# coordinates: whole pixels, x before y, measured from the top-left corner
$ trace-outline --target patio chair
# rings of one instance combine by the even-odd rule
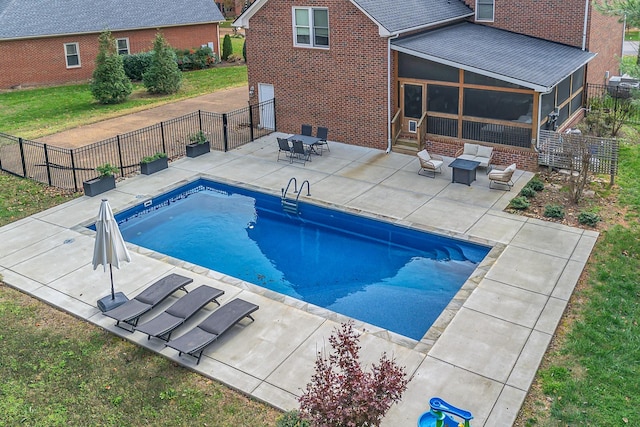
[[[493,183],[499,184],[503,186],[506,186],[509,191],[514,184],[512,180],[512,176],[516,169],[516,164],[514,163],[502,170],[493,169],[489,172],[488,176],[489,180],[489,187],[493,189],[492,184]]]
[[[203,285],[185,295],[159,315],[152,319],[142,324],[135,327],[135,330],[147,334],[149,339],[153,336],[168,342],[173,331],[185,322],[198,311],[212,301],[219,305],[217,298],[224,294],[223,290]]]
[[[279,147],[277,161],[281,160],[280,159],[279,157],[281,153],[285,153],[285,156],[291,163],[292,159],[292,150],[288,140],[285,138],[281,138],[279,137],[277,138],[278,142],[278,149]]]
[[[173,273],[155,282],[139,294],[133,299],[111,310],[103,312],[103,314],[117,320],[116,326],[133,333],[133,328],[137,325],[139,318],[159,304],[176,291],[180,289],[188,293],[185,286],[192,282],[193,279]],[[129,326],[127,327],[121,325],[121,322]]]
[[[420,165],[420,169],[418,171],[419,175],[429,176],[435,178],[435,173],[442,173],[441,169],[443,162],[442,156],[436,155],[430,155],[425,149],[417,153]],[[425,173],[429,173],[431,175],[425,175]]]
[[[246,317],[254,321],[251,313],[255,312],[260,307],[241,299],[236,298],[216,310],[197,326],[181,336],[166,343],[166,346],[170,347],[178,351],[180,356],[184,353],[188,354],[193,357],[197,358],[197,364],[199,364],[204,349],[226,331]]]
[[[316,137],[321,139],[314,145],[319,146],[320,150],[320,155],[322,155],[323,147],[324,146],[326,146],[327,150],[330,151],[327,140],[328,134],[328,128],[324,127],[317,127]]]
[[[302,143],[304,142],[297,140],[292,140],[291,161],[295,160],[300,161],[304,164],[306,164],[306,161],[310,161],[311,150]]]
[[[301,134],[307,136],[312,136],[312,126],[307,124],[303,124],[301,128]]]

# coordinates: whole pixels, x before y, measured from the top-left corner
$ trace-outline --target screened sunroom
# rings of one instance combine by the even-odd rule
[[[392,50],[396,51],[396,76],[395,117],[400,124],[394,133],[407,135],[423,133],[427,138],[452,139],[534,149],[539,128],[547,129],[558,127],[581,109],[586,64],[596,55],[577,48],[471,23],[463,23],[392,41]]]

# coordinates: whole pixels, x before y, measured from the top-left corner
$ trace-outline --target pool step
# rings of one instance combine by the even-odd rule
[[[283,198],[281,203],[282,203],[283,210],[287,213],[298,215],[298,205],[297,200],[294,200]]]

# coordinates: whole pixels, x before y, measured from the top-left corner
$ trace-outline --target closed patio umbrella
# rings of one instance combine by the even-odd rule
[[[120,268],[121,262],[125,261],[130,262],[131,258],[119,229],[111,208],[106,198],[102,200],[95,226],[96,228],[96,237],[93,258],[93,269],[97,269],[98,265],[103,265],[105,271],[108,264],[109,266],[111,285],[111,294],[99,300],[97,304],[99,309],[104,312],[120,305],[129,300],[122,292],[115,293],[114,288],[112,267]]]

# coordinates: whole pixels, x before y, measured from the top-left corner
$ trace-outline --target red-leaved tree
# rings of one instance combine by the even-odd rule
[[[353,330],[353,322],[349,321],[328,338],[333,350],[328,356],[319,351],[315,364],[315,373],[299,399],[302,417],[310,421],[314,427],[369,427],[378,426],[391,405],[399,401],[408,383],[404,368],[397,365],[394,359],[389,359],[384,352],[378,364],[372,364],[370,372],[364,372],[359,362],[359,334]]]

